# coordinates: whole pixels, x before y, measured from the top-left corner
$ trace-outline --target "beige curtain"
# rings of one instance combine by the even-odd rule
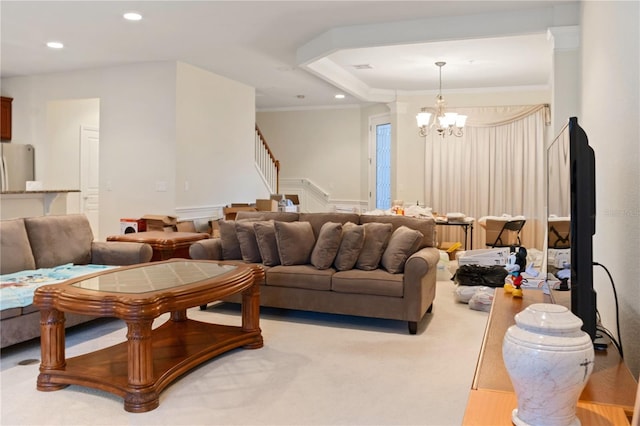
[[[425,180],[425,201],[435,212],[442,213],[461,212],[476,219],[473,232],[474,248],[485,248],[485,232],[476,220],[484,216],[521,215],[526,217],[527,222],[521,235],[523,247],[542,249],[544,234],[542,228],[546,202],[544,185],[545,125],[549,123],[548,105],[531,106],[497,107],[457,109],[456,112],[467,114],[469,118],[462,137],[429,135],[426,139]],[[440,226],[438,230],[438,241],[464,241],[461,228]]]

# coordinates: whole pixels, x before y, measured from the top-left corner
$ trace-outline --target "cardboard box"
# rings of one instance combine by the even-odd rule
[[[278,211],[278,203],[276,200],[270,199],[256,199],[256,203],[255,206],[257,211]]]
[[[277,211],[284,212],[300,212],[299,205],[299,198],[297,194],[272,194],[270,198],[276,201],[278,206]],[[286,205],[280,205],[280,200],[288,200]]]
[[[198,231],[196,231],[195,222],[191,220],[186,220],[188,221],[182,221],[178,222],[176,226],[176,230],[179,232],[189,232],[194,233]]]
[[[506,266],[510,253],[509,247],[502,247],[500,248],[482,249],[470,250],[465,252],[464,255],[458,258],[458,266],[476,264],[474,265],[490,266],[495,265]]]
[[[161,215],[157,215],[147,214],[142,217],[146,223],[146,231],[163,231],[168,232],[175,231],[177,223],[177,216]]]
[[[294,205],[299,205],[299,196],[296,194],[272,194],[269,198],[278,202],[282,199],[286,199],[291,200]]]
[[[442,242],[438,248],[448,254],[449,260],[455,260],[456,258],[456,252],[460,250],[462,246],[463,245],[459,242]]]
[[[256,211],[256,207],[247,205],[239,206],[234,206],[232,203],[232,207],[224,207],[223,209],[223,213],[226,221],[227,220],[235,220],[235,218],[237,214],[237,212],[242,211]]]
[[[485,229],[485,240],[487,244],[491,244],[495,242],[502,231],[504,224],[509,220],[505,219],[487,219],[485,224],[480,223]],[[505,230],[500,237],[503,245],[508,246],[517,244],[518,233],[514,231]]]
[[[559,220],[549,220],[548,225],[548,248],[562,249],[570,247],[570,220]]]
[[[121,234],[125,234],[132,233],[142,232],[146,231],[146,222],[144,219],[124,218],[120,219],[121,230]]]

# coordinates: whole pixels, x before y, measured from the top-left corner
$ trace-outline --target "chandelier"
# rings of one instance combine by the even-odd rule
[[[439,67],[439,92],[436,98],[436,104],[435,109],[436,113],[432,122],[431,119],[433,108],[422,108],[420,113],[416,116],[420,137],[428,136],[430,128],[434,127],[437,134],[444,138],[446,134],[459,137],[463,135],[463,128],[466,122],[467,116],[451,112],[445,112],[445,102],[442,93],[442,67],[447,63],[440,61],[434,64]]]

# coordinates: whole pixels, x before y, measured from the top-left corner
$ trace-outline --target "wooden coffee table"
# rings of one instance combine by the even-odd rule
[[[230,350],[240,347],[255,349],[264,346],[259,323],[259,283],[264,277],[264,272],[260,266],[235,265],[223,262],[174,259],[166,261],[149,263],[114,269],[38,288],[33,303],[41,309],[41,351],[42,359],[36,389],[43,391],[55,391],[74,384],[96,388],[124,397],[124,410],[131,412],[147,412],[159,406],[159,393],[181,375],[205,361]],[[65,358],[65,311],[93,316],[121,318],[127,325],[127,341],[105,349],[68,359]],[[195,321],[187,318],[187,308],[203,305],[237,293],[242,293],[242,326],[226,326]],[[170,318],[159,327],[152,329],[153,319],[170,311]]]

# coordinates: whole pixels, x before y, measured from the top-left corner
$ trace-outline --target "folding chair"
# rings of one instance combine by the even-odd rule
[[[494,242],[487,241],[486,245],[493,248],[498,247],[502,247],[521,246],[520,233],[526,222],[523,218],[518,220],[511,220],[504,222],[502,227]]]

